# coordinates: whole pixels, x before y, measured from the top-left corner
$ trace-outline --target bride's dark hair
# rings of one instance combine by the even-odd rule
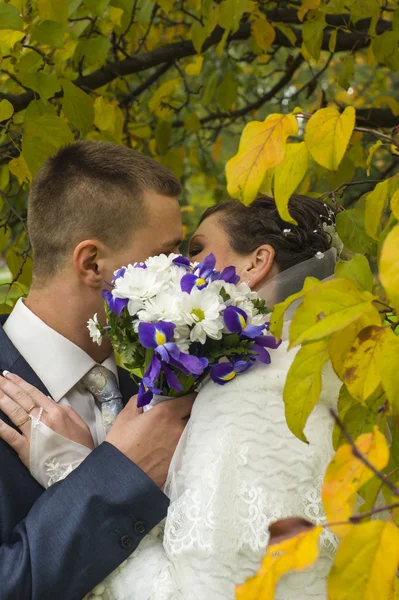
[[[297,221],[298,225],[293,225],[281,219],[277,210],[274,199],[265,195],[260,195],[251,205],[246,206],[237,200],[231,200],[210,207],[203,215],[200,222],[212,215],[217,215],[220,223],[229,237],[231,247],[239,254],[247,254],[264,244],[270,244],[275,249],[275,260],[281,272],[297,264],[315,256],[316,252],[326,252],[331,246],[331,236],[324,230],[323,223],[330,225],[335,221],[332,209],[319,200],[306,196],[295,194],[289,199],[289,211],[292,217]]]

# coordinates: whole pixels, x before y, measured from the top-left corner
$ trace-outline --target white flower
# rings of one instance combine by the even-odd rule
[[[187,325],[183,324],[177,326],[174,332],[174,337],[177,345],[180,351],[185,353],[189,353],[190,347],[190,330]]]
[[[162,254],[157,256],[149,257],[145,262],[148,269],[157,272],[167,271],[173,264],[173,260],[179,256],[179,255],[172,253],[168,255]]]
[[[91,339],[99,345],[101,345],[103,337],[100,331],[97,326],[98,326],[99,322],[98,323],[97,313],[96,313],[93,318],[88,320],[88,324],[87,327],[90,333],[90,335]]]
[[[192,342],[198,341],[204,345],[207,336],[213,339],[221,339],[222,335],[223,326],[222,312],[225,307],[220,296],[214,290],[206,288],[202,290],[194,287],[190,294],[183,294],[181,302],[181,308],[182,316],[186,324],[192,327],[190,334],[190,338]]]
[[[142,309],[138,313],[138,318],[142,321],[150,322],[163,321],[168,321],[176,324],[182,322],[180,306],[180,301],[182,294],[172,294],[169,290],[160,292],[155,296],[145,301]]]
[[[158,276],[157,272],[152,271],[148,269],[135,268],[130,264],[123,277],[118,278],[115,282],[115,286],[112,293],[115,298],[125,298],[129,299],[128,308],[129,315],[135,315],[139,310],[143,308],[145,300],[156,296],[165,286],[163,278]]]

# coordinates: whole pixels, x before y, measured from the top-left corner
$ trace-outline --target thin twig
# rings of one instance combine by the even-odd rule
[[[353,455],[357,458],[373,472],[391,491],[395,496],[399,496],[399,488],[392,482],[379,470],[360,452],[352,438],[339,418],[335,410],[331,408],[329,411],[336,423],[339,428],[342,432],[344,436],[352,447],[352,451]]]

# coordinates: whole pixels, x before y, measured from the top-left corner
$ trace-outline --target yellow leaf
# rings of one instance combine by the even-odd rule
[[[266,18],[262,17],[253,22],[251,28],[251,33],[257,44],[264,52],[267,52],[275,40],[276,34],[274,27],[270,24]]]
[[[304,433],[304,428],[308,418],[316,404],[319,398],[322,386],[322,377],[321,372],[324,365],[329,358],[327,341],[323,340],[321,341],[304,345],[297,354],[287,374],[283,395],[287,424],[293,434],[301,440],[307,443],[307,439]]]
[[[392,523],[378,520],[349,526],[347,535],[341,542],[335,557],[334,563],[328,578],[328,597],[332,600],[351,600],[355,599],[364,600],[395,600],[395,585],[399,560],[399,529]]]
[[[327,468],[322,489],[322,500],[328,523],[347,521],[354,512],[358,490],[373,477],[373,471],[366,466],[362,461],[353,454],[353,448],[349,443],[340,447]],[[363,434],[356,439],[355,444],[358,451],[377,469],[381,470],[385,468],[389,460],[389,450],[386,438],[379,430],[376,425],[372,432]],[[330,526],[331,530],[338,536],[343,537],[350,531],[351,525]]]
[[[214,143],[212,147],[212,153],[211,151],[212,158],[214,162],[218,162],[220,159],[223,142],[223,139],[219,136],[216,141]]]
[[[226,172],[229,194],[234,198],[240,198],[245,204],[249,204],[255,199],[267,169],[273,168],[284,160],[286,150],[287,138],[292,135],[296,135],[298,131],[297,119],[292,115],[270,114],[264,122],[255,121],[246,125],[241,137],[238,153],[226,163]]]
[[[148,103],[148,107],[151,112],[155,113],[158,117],[162,119],[166,119],[172,114],[172,110],[168,106],[164,106],[163,103],[169,103],[170,97],[172,95],[179,83],[179,79],[173,79],[165,82],[157,89]]]
[[[382,341],[382,350],[383,354],[381,364],[381,377],[382,385],[389,401],[392,414],[395,416],[399,416],[399,380],[398,376],[399,354],[399,337],[395,335],[389,328]]]
[[[381,361],[384,360],[382,353],[382,340],[389,329],[379,326],[371,325],[361,330],[357,336],[352,347],[345,358],[344,367],[343,380],[352,396],[360,402],[364,403],[367,398],[375,391],[381,382]]]
[[[318,62],[320,57],[322,43],[323,41],[324,30],[327,25],[324,19],[324,15],[316,14],[314,19],[309,20],[309,19],[304,22],[302,26],[303,48],[305,48],[307,53]]]
[[[260,187],[259,189],[259,193],[273,197],[273,184],[275,172],[275,168],[272,168],[267,170],[264,177]]]
[[[345,328],[332,334],[329,339],[328,343],[330,358],[334,369],[339,378],[343,381],[344,373],[344,364],[346,357],[354,342],[359,332],[366,327],[370,325],[381,326],[381,318],[376,308],[372,305],[367,309],[366,309],[360,317]]]
[[[365,230],[370,237],[377,240],[379,236],[379,231],[381,224],[381,218],[388,199],[390,182],[391,182],[390,178],[377,184],[373,191],[366,196],[365,215]]]
[[[320,0],[302,0],[302,3],[300,8],[299,9],[297,14],[300,21],[303,21],[304,17],[309,10],[316,9],[320,6]]]
[[[381,282],[396,312],[399,313],[399,263],[398,259],[399,253],[399,225],[396,225],[385,239],[381,252],[380,259],[380,268],[379,273]]]
[[[307,568],[315,562],[319,553],[318,545],[322,527],[318,526],[303,532],[292,538],[288,539],[276,544],[269,545],[266,556],[263,560],[262,565],[257,575],[247,580],[243,585],[237,586],[236,591],[236,600],[271,600],[274,598],[275,588],[281,576],[292,570],[301,570]]]
[[[124,13],[124,9],[111,6],[109,7],[108,8],[108,17],[113,26],[121,26],[121,20]]]
[[[0,122],[8,119],[13,115],[14,111],[13,105],[6,99],[4,99],[0,101]]]
[[[68,3],[64,0],[37,0],[37,4],[39,15],[40,20],[44,21],[48,20],[66,23],[68,19]]]
[[[8,165],[10,172],[16,176],[20,183],[30,183],[32,179],[32,176],[22,153],[18,157],[11,160]]]
[[[290,347],[298,345],[305,341],[315,341],[342,329],[360,317],[371,305],[374,297],[368,292],[361,292],[350,279],[334,279],[323,282],[308,292],[293,316],[290,329]]]
[[[336,171],[345,153],[351,137],[355,124],[355,109],[349,105],[341,114],[334,108],[323,108],[314,113],[307,124],[305,132],[305,141],[309,151],[316,162],[328,169]]]
[[[186,65],[184,71],[190,76],[198,76],[201,72],[203,66],[204,58],[203,56],[196,56],[193,61]]]
[[[5,54],[13,49],[16,43],[20,41],[24,36],[25,38],[25,33],[14,30],[0,30],[0,53]]]
[[[54,114],[44,114],[38,117],[29,117],[25,116],[24,125],[24,133],[22,141],[22,148],[23,154],[32,176],[34,176],[47,158],[53,154],[59,147],[74,141],[73,135],[66,122],[61,118]]]
[[[297,222],[289,215],[288,204],[289,198],[295,191],[303,179],[308,169],[309,155],[305,142],[301,142],[296,144],[287,144],[286,155],[283,161],[275,168],[274,189],[274,196],[279,214],[282,220],[292,223],[296,226]]]
[[[376,140],[378,141],[369,148],[369,152],[366,164],[367,166],[367,173],[368,177],[370,175],[371,167],[372,160],[375,153],[380,147],[382,145],[382,141],[380,140]]]
[[[297,300],[303,296],[307,292],[319,284],[321,283],[317,278],[311,277],[307,277],[305,280],[304,285],[302,290],[290,296],[281,303],[274,305],[272,314],[270,320],[270,332],[274,335],[277,340],[280,340],[282,335],[284,320],[284,316],[289,307]]]
[[[391,198],[390,205],[391,210],[396,219],[399,220],[399,190],[396,190],[392,196]]]

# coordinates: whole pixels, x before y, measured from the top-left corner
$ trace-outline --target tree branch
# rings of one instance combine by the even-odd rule
[[[190,56],[196,55],[196,51],[190,39],[179,42],[164,45],[149,52],[138,54],[120,61],[110,62],[92,73],[79,77],[74,81],[75,85],[92,90],[102,87],[119,77],[141,72],[165,63],[169,63]],[[337,33],[336,52],[358,50],[368,46],[371,40],[368,34],[368,28],[370,24],[370,19],[357,21],[355,33],[339,29]],[[14,107],[14,111],[18,112],[25,109],[34,97],[32,90],[18,95],[0,93],[0,97],[9,100]],[[251,33],[251,22],[244,22],[237,31],[228,37],[228,43],[250,39]],[[218,26],[205,41],[202,49],[203,53],[209,48],[218,44],[223,37],[224,29]],[[276,28],[276,36],[273,45],[277,46],[292,47],[292,45],[284,34]],[[338,27],[346,23],[347,15],[333,15],[333,19],[329,18],[328,23],[336,22]],[[322,49],[328,50],[331,31],[330,27],[326,27],[323,39]],[[376,27],[379,32],[388,30],[392,25],[388,22],[380,20]],[[292,23],[293,16],[288,11],[287,16],[279,13],[279,22]],[[293,29],[296,37],[296,47],[300,46],[302,42],[301,31]],[[299,25],[297,18],[295,23]]]
[[[170,69],[173,63],[165,63],[154,72],[148,79],[135,88],[129,95],[124,97],[120,102],[120,106],[124,107],[129,105],[133,99],[140,95],[143,92],[162,76],[166,72]]]

